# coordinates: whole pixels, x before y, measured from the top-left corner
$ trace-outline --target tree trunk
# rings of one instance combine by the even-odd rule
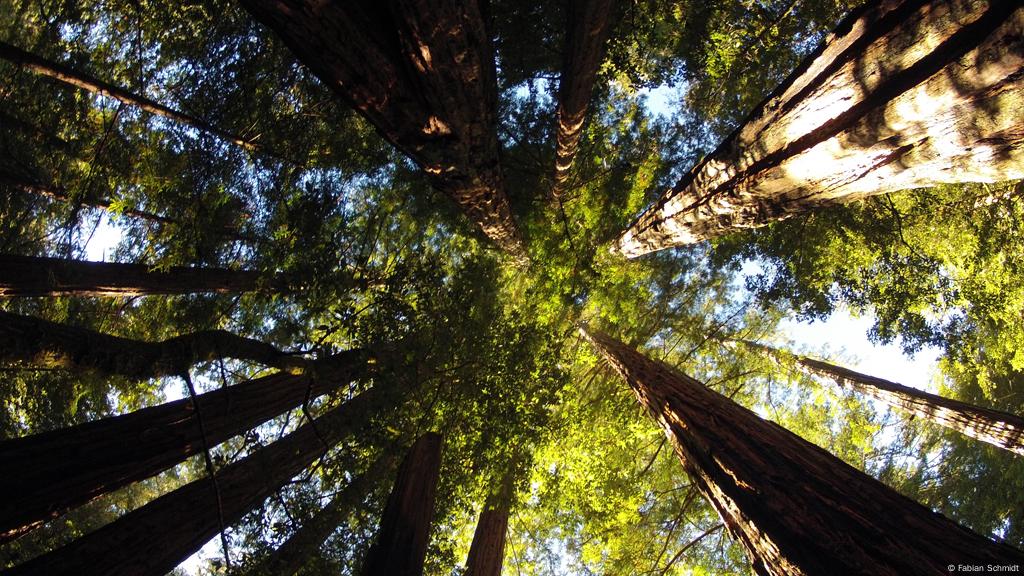
[[[503,565],[507,530],[513,490],[513,473],[510,471],[503,480],[497,492],[489,496],[480,514],[467,559],[466,571],[463,576],[500,576]]]
[[[394,467],[397,459],[383,454],[361,475],[356,477],[326,506],[300,528],[286,541],[272,553],[268,559],[250,572],[250,576],[292,576],[305,566],[311,557],[317,556],[322,545],[351,511],[363,501],[376,483]]]
[[[1005,544],[997,544],[916,503],[774,423],[768,422],[681,372],[648,358],[604,334],[583,332],[621,376],[627,380],[641,402],[665,430],[692,481],[719,512],[732,535],[744,545],[756,573],[763,575],[929,575],[950,574],[949,565],[1024,564],[1024,553]]]
[[[272,29],[307,67],[374,126],[381,135],[422,167],[433,186],[455,200],[471,220],[502,249],[522,259],[526,254],[506,196],[497,137],[497,90],[495,66],[489,35],[476,0],[351,0],[344,2],[322,2],[310,0],[241,0],[244,7],[258,20]]]
[[[0,311],[0,360],[27,362],[31,365],[44,367],[93,370],[110,375],[117,374],[131,378],[142,379],[179,375],[197,363],[223,358],[246,360],[291,372],[301,372],[309,362],[303,357],[284,353],[271,345],[222,330],[207,330],[179,336],[159,342],[147,342],[123,338],[28,316],[23,316]]]
[[[101,209],[111,214],[118,214],[141,219],[161,225],[180,225],[178,220],[147,211],[128,208],[116,211],[111,208],[112,204],[110,199],[92,197],[76,198],[62,187],[37,181],[32,178],[22,176],[0,167],[0,184],[5,184],[26,193],[42,196],[59,201]],[[224,236],[243,242],[255,242],[252,236],[240,233],[234,226],[224,226]]]
[[[1024,418],[1013,414],[973,405],[968,403],[943,397],[893,382],[861,373],[829,363],[781,351],[757,343],[740,340],[744,345],[761,351],[779,361],[792,360],[799,369],[810,375],[831,379],[839,385],[870,396],[888,405],[974,438],[1015,453],[1024,456]]]
[[[31,72],[98,95],[111,98],[123,103],[137,107],[147,112],[191,127],[213,135],[250,151],[267,153],[280,159],[284,159],[277,155],[267,151],[251,140],[221,129],[199,118],[177,111],[152,100],[59,63],[48,60],[4,42],[0,42],[0,58]]]
[[[441,461],[442,437],[438,433],[428,432],[419,438],[412,447],[401,464],[394,486],[383,511],[375,541],[367,553],[362,570],[362,576],[422,576],[433,514]]]
[[[556,198],[561,196],[566,188],[573,161],[578,149],[587,113],[588,106],[599,69],[604,57],[606,43],[612,27],[612,18],[615,0],[569,0],[568,22],[559,91],[555,173],[552,194]]]
[[[207,292],[226,293],[265,290],[286,291],[288,287],[282,278],[267,278],[255,271],[184,267],[156,268],[142,264],[94,262],[45,257],[0,255],[0,298],[32,296],[48,297],[61,296],[128,296],[186,294]]]
[[[367,392],[317,418],[315,426],[307,424],[281,439],[218,471],[215,484],[210,478],[195,481],[154,500],[114,522],[63,547],[4,572],[4,576],[33,575],[64,576],[164,576],[218,533],[222,517],[225,527],[235,522],[324,454],[325,450],[365,425],[374,413],[375,395]]]
[[[1002,181],[1024,176],[1024,68],[1024,10],[1019,2],[1000,0],[875,0],[850,15],[824,43],[715,152],[700,162],[620,237],[616,249],[629,257],[702,240],[740,229],[756,227],[823,206],[892,191],[945,183]]]
[[[0,476],[0,493],[17,495],[0,500],[0,543],[16,538],[50,520],[105,493],[158,474],[202,450],[204,442],[211,447],[244,432],[304,402],[333,391],[365,373],[370,355],[357,349],[315,363],[310,374],[275,374],[198,395],[196,399],[202,419],[202,431],[192,401],[188,398],[60,430],[0,442],[0,468],[8,472]]]

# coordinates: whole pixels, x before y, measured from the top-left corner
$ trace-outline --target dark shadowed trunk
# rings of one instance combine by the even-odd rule
[[[98,496],[164,471],[203,449],[203,439],[211,447],[246,431],[304,402],[335,390],[364,375],[371,356],[363,351],[349,351],[315,363],[308,374],[275,374],[198,395],[196,399],[202,419],[202,430],[192,400],[188,398],[51,432],[0,442],[0,469],[7,471],[0,476],[0,491],[17,497],[0,499],[0,543],[13,539]]]
[[[197,363],[225,358],[246,360],[292,372],[301,371],[308,362],[304,357],[284,353],[271,345],[222,330],[207,330],[183,335],[157,342],[149,342],[123,338],[28,316],[23,316],[0,311],[0,360],[25,362],[30,365],[42,367],[94,370],[106,374],[115,374],[138,379],[178,375]]]
[[[495,65],[490,38],[476,0],[351,0],[344,2],[321,2],[309,0],[241,0],[244,7],[279,36],[303,64],[378,129],[383,136],[422,167],[433,186],[455,200],[466,215],[499,247],[523,259],[526,254],[506,196],[497,135],[497,90]]]
[[[0,167],[0,184],[5,184],[25,193],[33,194],[76,205],[102,209],[112,214],[121,215],[144,220],[161,225],[172,225],[179,224],[178,220],[147,211],[128,208],[115,210],[111,209],[112,201],[106,198],[99,198],[87,196],[79,197],[71,194],[62,187],[51,184],[47,184]],[[223,232],[226,237],[239,241],[250,242],[255,241],[252,236],[240,233],[234,226],[225,226]]]
[[[184,267],[157,268],[143,264],[94,262],[45,257],[0,255],[0,297],[43,296],[127,296],[184,294],[209,292],[220,293],[263,291],[287,292],[289,287],[281,277],[268,277],[255,271]]]
[[[382,455],[362,474],[356,477],[321,510],[312,518],[307,521],[287,540],[273,552],[267,560],[248,573],[251,576],[290,576],[296,573],[306,565],[310,559],[319,555],[320,547],[352,511],[364,501],[375,485],[395,467],[398,459],[387,455]]]
[[[733,537],[743,545],[757,574],[778,576],[889,575],[930,575],[949,574],[948,565],[1024,564],[1024,553],[1005,544],[998,544],[967,529],[905,497],[821,449],[773,423],[768,422],[688,376],[664,364],[649,359],[617,340],[596,332],[584,333],[633,389],[638,398],[666,432],[693,483],[719,512]]]
[[[442,439],[440,434],[430,432],[421,436],[411,448],[400,466],[396,480],[381,517],[379,528],[373,544],[367,553],[361,574],[365,576],[422,576],[433,514],[441,461]]]
[[[364,393],[316,419],[316,425],[307,424],[281,439],[218,471],[215,484],[209,477],[193,482],[156,499],[112,523],[65,546],[4,572],[4,576],[27,575],[68,576],[164,576],[218,533],[221,516],[226,526],[234,523],[324,454],[326,449],[364,426],[376,411],[374,396]]]
[[[885,192],[945,183],[1002,181],[1024,176],[1024,66],[1024,9],[1019,2],[1000,0],[874,0],[854,12],[716,151],[699,163],[619,237],[617,250],[629,257],[702,240],[740,229],[756,227],[823,206]]]
[[[565,191],[573,161],[578,149],[597,73],[604,58],[606,43],[611,30],[616,0],[570,0],[562,70],[559,87],[557,118],[556,162],[552,194],[557,198]]]
[[[839,385],[870,396],[890,406],[1014,453],[1024,456],[1024,418],[1010,413],[994,410],[947,398],[821,361],[777,350],[764,345],[746,341],[739,341],[747,346],[763,352],[780,361],[791,360],[801,370],[808,374],[833,380]]]
[[[511,502],[513,495],[513,472],[510,471],[493,494],[488,497],[481,511],[467,558],[465,576],[500,576],[503,566],[506,538]]]
[[[4,42],[0,42],[0,58],[31,72],[95,94],[111,98],[139,108],[149,113],[178,122],[208,133],[249,150],[260,151],[260,147],[253,141],[223,130],[203,120],[172,109],[143,96],[136,94],[107,82],[98,79],[62,64],[48,60]]]

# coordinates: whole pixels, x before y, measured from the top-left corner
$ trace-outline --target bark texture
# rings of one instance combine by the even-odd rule
[[[385,455],[380,457],[362,474],[355,478],[319,512],[294,533],[291,537],[275,550],[267,560],[250,572],[250,576],[291,576],[303,568],[311,557],[317,556],[321,546],[351,511],[363,501],[376,483],[395,467],[398,459]]]
[[[361,574],[365,576],[422,576],[432,521],[441,461],[442,437],[438,433],[429,432],[417,439],[400,466],[394,486],[383,511],[377,535],[366,556]]]
[[[367,120],[390,142],[421,166],[433,186],[455,200],[467,216],[500,248],[520,258],[526,258],[519,231],[512,217],[499,160],[500,148],[497,138],[497,82],[492,47],[477,0],[352,0],[344,2],[323,2],[312,0],[242,0],[243,7],[275,32],[306,66]]]
[[[948,565],[1024,564],[1024,553],[1014,548],[991,541],[918,504],[774,423],[768,422],[683,373],[648,358],[616,340],[596,332],[584,333],[632,388],[640,401],[664,428],[686,470],[699,491],[714,505],[731,533],[744,546],[758,575],[900,575],[949,575]]]
[[[143,264],[93,262],[44,257],[0,255],[0,297],[109,296],[169,295],[207,292],[226,293],[265,290],[288,291],[287,283],[280,277],[266,278],[257,271],[234,270],[211,268],[174,267],[159,269]]]
[[[64,65],[46,59],[4,42],[0,42],[0,58],[5,60],[21,68],[89,92],[114,99],[139,108],[149,113],[187,125],[252,151],[262,150],[255,142],[219,128],[199,118],[175,110],[147,98]]]
[[[1010,413],[982,407],[936,395],[897,383],[858,372],[829,363],[799,355],[791,354],[752,342],[742,341],[744,345],[759,350],[781,361],[792,360],[798,368],[808,374],[831,379],[839,385],[872,397],[894,408],[905,411],[968,436],[991,444],[1008,451],[1024,456],[1024,418]]]
[[[44,367],[94,370],[106,374],[114,374],[140,379],[179,375],[197,363],[223,358],[246,360],[290,372],[301,372],[309,362],[305,358],[284,353],[269,344],[221,330],[209,330],[192,333],[157,342],[149,342],[123,338],[29,316],[24,316],[0,311],[0,360],[17,361]]]
[[[612,27],[612,17],[617,0],[570,0],[569,5],[568,22],[559,91],[557,121],[556,161],[552,193],[557,199],[566,189],[574,158],[578,150],[590,100],[597,74],[604,57],[606,43]]]
[[[502,485],[497,492],[489,497],[481,511],[467,558],[466,570],[463,576],[500,576],[503,565],[507,530],[513,489],[512,485],[513,477],[511,471],[502,482]]]
[[[823,206],[896,190],[959,182],[992,182],[1024,177],[1024,73],[1024,9],[1020,3],[1001,0],[873,0],[849,16],[827,40],[712,154],[698,164],[618,238],[617,250],[629,257],[702,240],[736,230],[760,226]]]
[[[0,442],[0,468],[11,472],[0,475],[0,492],[18,496],[0,500],[0,543],[16,538],[52,519],[103,494],[155,475],[202,451],[204,439],[192,400],[187,398],[119,416],[95,421],[64,429]],[[276,374],[198,395],[196,399],[207,444],[211,447],[302,404],[308,398],[315,398],[337,389],[365,373],[370,355],[357,349],[321,361],[307,374]]]
[[[232,524],[312,463],[331,446],[361,428],[374,412],[373,395],[367,392],[317,418],[315,426],[308,423],[285,437],[218,471],[215,485],[209,477],[193,482],[156,499],[116,521],[65,546],[4,572],[5,576],[27,575],[72,576],[164,576],[218,533],[221,512],[225,525]]]

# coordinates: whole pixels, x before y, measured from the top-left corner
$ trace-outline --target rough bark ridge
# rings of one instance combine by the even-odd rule
[[[0,442],[0,469],[18,472],[0,475],[0,489],[18,497],[0,499],[0,543],[14,539],[50,520],[105,493],[160,473],[203,449],[203,438],[191,399],[182,399],[119,416],[103,419],[60,430]],[[356,349],[320,361],[309,375],[276,374],[198,395],[196,399],[203,421],[206,443],[213,446],[244,432],[310,399],[326,394],[363,375],[368,368],[369,354]]]
[[[1024,564],[1024,553],[1009,546],[996,543],[965,528],[907,498],[774,423],[768,422],[690,377],[645,356],[604,334],[583,332],[630,385],[641,402],[665,430],[685,468],[700,492],[715,506],[731,533],[745,548],[757,574],[778,576],[889,575],[948,575],[947,565]]]
[[[352,480],[331,502],[299,528],[292,536],[273,552],[267,560],[249,573],[250,576],[290,576],[298,572],[310,559],[318,554],[321,546],[351,511],[363,501],[377,482],[389,472],[397,463],[397,459],[383,454],[365,472]]]
[[[568,22],[559,92],[557,122],[556,160],[552,195],[557,198],[565,191],[574,158],[578,150],[589,103],[598,71],[604,57],[606,43],[612,27],[612,15],[616,0],[570,0],[569,5]]]
[[[394,486],[383,511],[375,541],[367,553],[361,574],[365,576],[422,576],[433,514],[441,461],[442,439],[440,434],[429,432],[417,439],[401,464]]]
[[[219,532],[219,510],[226,525],[232,524],[312,463],[332,446],[364,425],[374,412],[374,396],[364,393],[318,418],[315,425],[307,424],[281,439],[218,471],[216,477],[216,488],[210,478],[195,481],[154,500],[114,522],[63,547],[3,572],[4,576],[28,575],[69,576],[163,576],[200,548]]]
[[[1024,418],[1010,413],[982,407],[940,396],[815,359],[788,353],[754,342],[741,341],[744,345],[761,351],[780,361],[792,360],[798,368],[810,375],[828,378],[840,385],[870,396],[890,406],[910,413],[968,436],[1024,456]]]
[[[513,493],[513,476],[511,470],[503,480],[497,492],[489,496],[480,514],[468,555],[465,576],[500,576],[503,567],[504,553],[511,501]]]
[[[526,256],[506,195],[497,136],[497,91],[495,65],[489,36],[476,0],[351,0],[344,2],[323,2],[312,0],[241,0],[247,11],[274,31],[307,67],[377,128],[383,136],[422,167],[434,187],[453,198],[472,221],[502,249],[522,259]]]
[[[208,292],[226,293],[265,290],[288,291],[287,283],[280,278],[264,278],[259,272],[210,268],[174,267],[159,269],[142,264],[94,262],[45,257],[35,257],[0,255],[0,298],[31,296],[47,297],[64,296],[122,296],[163,295]]]
[[[26,362],[32,365],[45,367],[94,370],[107,374],[116,374],[139,379],[178,375],[197,363],[223,358],[246,360],[290,372],[301,372],[309,362],[305,358],[285,353],[266,343],[221,330],[207,330],[183,335],[157,342],[148,342],[124,338],[28,316],[23,316],[0,311],[0,359]]]
[[[968,181],[992,182],[1024,177],[1024,82],[1024,10],[1019,2],[1000,0],[875,0],[850,15],[817,51],[808,58],[713,154],[702,160],[619,238],[616,249],[630,258],[676,245],[693,243],[738,229],[756,227],[830,204],[902,189]]]
[[[139,108],[149,113],[178,122],[208,133],[251,151],[262,151],[257,144],[250,140],[216,127],[203,120],[172,109],[143,96],[135,94],[118,86],[103,81],[64,65],[48,60],[4,42],[0,42],[0,58],[36,74],[54,79],[68,85],[119,101]]]

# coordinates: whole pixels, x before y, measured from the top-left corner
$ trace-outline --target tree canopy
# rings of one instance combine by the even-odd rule
[[[222,501],[211,543],[174,574],[261,574],[279,561],[274,551],[312,524],[327,539],[304,558],[300,574],[360,574],[403,456],[426,432],[444,439],[424,573],[461,575],[482,510],[505,511],[505,574],[750,574],[751,562],[632,392],[577,329],[586,324],[612,335],[985,537],[1024,548],[1024,459],[832,385],[729,340],[755,341],[794,350],[779,324],[788,317],[817,322],[839,311],[873,318],[872,341],[941,352],[932,392],[977,406],[1024,416],[1024,184],[1016,181],[945,184],[866,198],[629,260],[612,249],[623,231],[732,133],[861,3],[850,0],[438,1],[336,2],[322,15],[300,1],[10,0],[0,3],[0,378],[0,458],[10,443],[93,423],[178,401],[201,420],[178,455],[45,517],[29,531],[0,540],[0,571],[13,569],[205,479],[215,484],[220,472],[248,469],[283,438],[307,438],[301,472],[281,480],[258,505],[226,520]],[[257,382],[279,370],[296,391],[238,430],[206,430],[201,397]],[[349,44],[295,46],[335,20]],[[842,364],[825,343],[792,351]],[[332,367],[331,359],[357,357],[367,366],[345,372]],[[330,416],[360,398],[358,419]],[[1005,19],[1022,28],[1021,8]]]

